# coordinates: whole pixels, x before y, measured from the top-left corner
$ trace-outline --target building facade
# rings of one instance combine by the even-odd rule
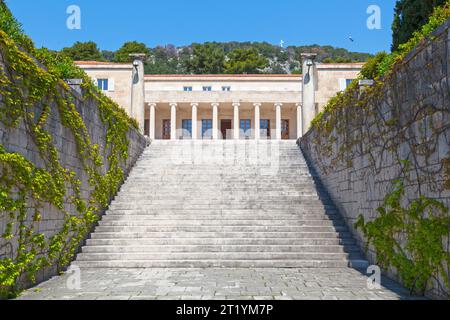
[[[98,87],[125,109],[129,115],[137,119],[143,132],[152,139],[281,139],[297,139],[308,130],[311,119],[324,107],[328,100],[338,92],[345,89],[350,82],[357,77],[363,65],[359,63],[341,64],[318,64],[314,62],[314,55],[306,56],[304,65],[305,75],[143,75],[142,61],[137,58],[133,64],[123,64],[96,62],[76,62],[96,83]]]

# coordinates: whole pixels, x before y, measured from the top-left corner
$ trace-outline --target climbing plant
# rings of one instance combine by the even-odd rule
[[[356,81],[352,82],[345,92],[340,93],[329,101],[322,112],[313,121],[311,131],[302,146],[309,149],[308,153],[314,155],[314,162],[324,175],[346,169],[353,169],[352,174],[363,174],[366,181],[372,180],[387,185],[389,180],[394,181],[391,191],[386,190],[385,200],[374,214],[368,212],[365,217],[371,216],[370,222],[361,217],[356,225],[366,237],[367,245],[375,250],[377,262],[388,270],[394,270],[408,287],[413,291],[423,292],[432,280],[444,292],[449,292],[449,270],[450,230],[449,211],[439,199],[439,194],[444,194],[450,190],[450,154],[442,142],[449,130],[448,119],[450,115],[448,83],[447,74],[441,70],[447,70],[448,58],[447,30],[430,35],[450,18],[450,1],[447,0],[443,6],[436,8],[428,23],[415,33],[409,41],[392,54],[380,54],[364,67],[362,75],[374,77],[375,84],[362,90]],[[430,46],[432,40],[433,57],[424,54]],[[435,199],[428,197],[432,192],[436,195]],[[416,54],[409,55],[412,49]]]
[[[38,167],[19,153],[8,152],[0,143],[0,219],[7,224],[0,237],[0,296],[11,298],[20,292],[20,283],[25,275],[33,282],[38,271],[49,266],[56,266],[61,271],[72,259],[78,247],[98,218],[98,213],[105,208],[123,180],[123,166],[128,156],[128,145],[127,132],[133,127],[137,128],[137,123],[128,117],[123,109],[99,92],[87,75],[70,60],[44,49],[35,49],[28,37],[23,34],[5,4],[1,1],[0,6],[0,90],[0,123],[7,128],[25,128],[27,136],[36,147],[43,162],[43,166]],[[48,127],[49,120],[52,110],[57,110],[62,125],[70,130],[76,143],[77,154],[88,177],[88,181],[91,191],[87,199],[81,196],[81,183],[76,173],[61,166],[59,153]],[[77,110],[75,98],[62,78],[82,78],[83,102],[97,105],[101,120],[107,129],[104,154],[100,152],[100,147],[92,142],[83,118]],[[65,217],[63,225],[59,232],[49,237],[39,230],[43,209],[49,206],[61,212]]]
[[[443,244],[444,239],[449,236],[450,220],[447,208],[439,201],[422,196],[411,201],[406,207],[401,205],[405,195],[404,181],[399,180],[394,182],[393,190],[387,194],[383,203],[377,210],[377,218],[372,221],[366,222],[363,215],[360,215],[355,227],[361,229],[367,240],[367,251],[372,244],[376,253],[377,264],[386,269],[395,268],[403,282],[414,293],[418,292],[424,295],[429,283],[433,278],[437,284],[441,286],[442,292],[449,291],[450,287],[449,277],[447,271],[450,264],[450,254]]]

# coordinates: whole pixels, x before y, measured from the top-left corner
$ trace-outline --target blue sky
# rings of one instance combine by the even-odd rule
[[[25,30],[33,39],[38,47],[43,46],[53,49],[60,49],[77,41],[95,41],[103,50],[116,50],[126,41],[134,40],[146,43],[150,47],[167,44],[184,45],[194,42],[217,41],[265,41],[276,44],[282,40],[288,45],[320,44],[341,47],[354,51],[375,53],[384,50],[389,50],[391,42],[391,27],[395,0],[324,0],[320,1],[308,0],[230,0],[221,1],[209,0],[132,0],[127,1],[107,0],[41,0],[37,1],[25,0],[6,0],[13,13],[23,25]],[[73,3],[81,8],[81,30],[69,30],[66,26],[66,8]],[[366,25],[368,5],[378,5],[381,9],[381,30],[369,30]],[[349,36],[354,37],[354,42],[349,41]]]

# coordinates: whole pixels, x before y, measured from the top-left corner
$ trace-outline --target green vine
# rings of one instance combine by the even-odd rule
[[[446,120],[450,114],[447,74],[441,70],[447,70],[448,30],[431,37],[431,33],[436,30],[450,18],[450,0],[442,6],[437,8],[428,23],[415,33],[413,38],[392,54],[380,53],[364,66],[360,78],[352,82],[345,92],[340,93],[330,100],[323,111],[314,118],[310,132],[299,142],[306,154],[310,156],[323,176],[347,170],[355,181],[365,180],[368,184],[365,190],[370,193],[374,187],[378,190],[395,180],[392,192],[387,194],[382,205],[375,212],[366,212],[366,218],[375,216],[374,220],[366,221],[362,215],[355,226],[360,229],[367,239],[367,245],[372,247],[378,263],[387,270],[398,274],[404,284],[413,291],[422,293],[431,286],[444,294],[449,292],[449,272],[450,226],[449,209],[439,200],[450,188],[450,156],[443,145],[449,127]],[[375,85],[360,90],[358,80],[371,77],[375,80]],[[434,52],[432,59],[423,53],[432,45]],[[375,199],[362,195],[365,200]]]
[[[433,278],[437,284],[444,283],[445,288],[441,288],[443,292],[450,290],[450,284],[447,272],[450,264],[450,255],[443,244],[448,239],[450,224],[450,218],[447,214],[448,210],[441,202],[422,196],[410,202],[406,208],[401,205],[405,194],[404,182],[395,180],[393,191],[387,194],[382,205],[377,209],[378,215],[376,219],[366,223],[364,217],[360,215],[355,227],[361,229],[367,240],[367,251],[371,244],[376,252],[376,263],[385,269],[395,268],[404,284],[411,289],[411,293],[419,293],[424,295],[429,283]]]
[[[98,219],[98,213],[107,206],[123,181],[123,166],[128,156],[128,143],[127,134],[131,127],[137,128],[137,123],[128,117],[124,110],[98,91],[88,76],[68,59],[54,54],[45,49],[35,49],[30,39],[21,33],[5,5],[2,1],[0,7],[0,87],[0,121],[6,128],[25,128],[27,135],[38,149],[44,164],[39,168],[19,153],[10,153],[0,143],[0,219],[6,222],[6,227],[0,237],[0,296],[8,298],[17,296],[21,289],[22,278],[26,275],[29,280],[34,281],[38,271],[50,266],[57,266],[59,272],[71,262],[78,247]],[[58,150],[48,129],[48,120],[53,110],[55,106],[62,124],[72,132],[76,144],[78,156],[88,177],[91,191],[88,200],[82,197],[81,182],[75,174],[61,165]],[[100,118],[107,129],[106,134],[105,149],[101,155],[99,146],[92,143],[86,125],[77,109],[75,98],[62,78],[78,77],[83,80],[83,102],[92,102],[97,105]],[[61,212],[65,217],[63,226],[59,232],[49,237],[40,232],[38,227],[42,217],[42,210],[48,206]]]

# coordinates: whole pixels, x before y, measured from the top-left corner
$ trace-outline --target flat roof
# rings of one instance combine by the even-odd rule
[[[111,62],[93,61],[75,61],[73,62],[77,65],[115,65],[128,66],[132,66],[132,64],[130,63],[121,63]]]

